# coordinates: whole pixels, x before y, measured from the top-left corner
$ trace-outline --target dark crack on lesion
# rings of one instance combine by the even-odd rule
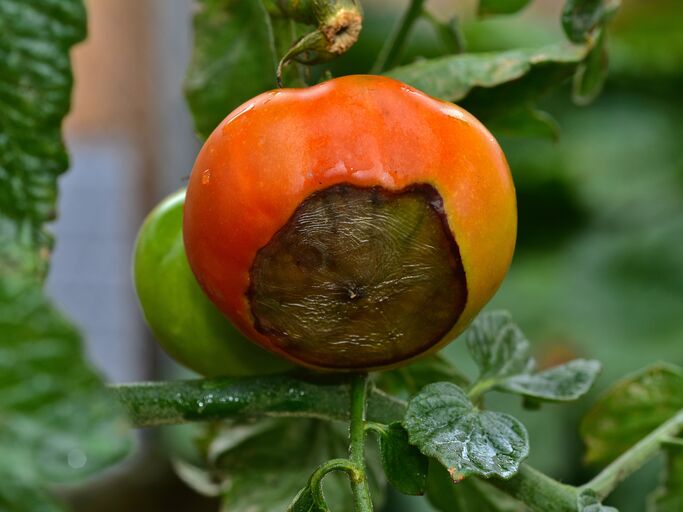
[[[256,329],[271,338],[276,345],[299,360],[316,366],[347,369],[377,367],[407,359],[426,350],[442,339],[458,320],[467,303],[467,283],[459,249],[450,229],[444,211],[442,198],[433,186],[426,184],[413,185],[399,191],[390,191],[380,187],[359,187],[348,184],[339,184],[313,193],[302,202],[287,222],[257,254],[251,269],[250,284],[247,294]]]

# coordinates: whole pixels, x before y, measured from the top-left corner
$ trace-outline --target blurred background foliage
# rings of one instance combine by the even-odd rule
[[[490,405],[513,413],[529,427],[532,465],[570,484],[583,481],[597,469],[582,465],[583,448],[578,436],[578,420],[600,390],[626,374],[658,359],[683,365],[683,55],[683,3],[679,0],[625,0],[609,29],[610,73],[602,94],[590,107],[578,107],[570,102],[570,84],[543,97],[540,107],[554,116],[559,130],[556,139],[526,137],[490,126],[504,147],[516,182],[520,217],[518,248],[510,274],[490,307],[508,309],[534,345],[535,356],[544,367],[578,357],[598,358],[605,367],[594,394],[571,406],[544,405],[540,411],[527,411],[508,397],[491,396]],[[168,77],[183,73],[190,44],[173,31],[155,38],[155,32],[182,3],[182,25],[190,25],[188,1],[125,2],[94,0],[87,2],[91,17],[100,16],[90,31],[88,44],[95,48],[86,60],[77,61],[75,113],[66,137],[79,140],[70,149],[97,148],[96,136],[112,140],[112,129],[129,138],[104,153],[95,151],[93,161],[107,155],[93,170],[104,169],[107,161],[136,170],[118,198],[134,203],[127,211],[135,230],[141,217],[159,198],[181,186],[197,151],[179,83]],[[476,0],[430,0],[435,19],[418,21],[400,62],[405,64],[446,53],[455,44],[466,43],[468,52],[498,51],[513,48],[534,48],[564,40],[560,22],[561,0],[535,0],[517,15],[476,17]],[[195,425],[163,429],[161,443],[154,432],[142,437],[143,451],[126,466],[87,486],[61,492],[75,510],[194,510],[217,510],[216,501],[202,501],[173,476],[167,463],[167,454],[195,463]],[[139,318],[111,313],[97,325],[83,303],[96,304],[92,299],[73,303],[70,313],[86,328],[91,355],[112,381],[177,376],[183,371],[132,342],[133,333],[110,330],[108,338],[90,335],[113,318],[117,326],[139,323]],[[407,1],[365,0],[365,25],[358,43],[345,55],[324,67],[336,75],[368,70]],[[627,481],[609,501],[623,512],[645,511],[647,493],[655,486],[660,462],[654,462]],[[111,272],[111,255],[116,251],[125,253],[112,272],[124,281],[131,238],[124,230],[103,259],[102,268]],[[388,512],[416,512],[432,510],[422,500],[391,495],[384,509]],[[458,341],[443,352],[470,376],[475,370]],[[50,285],[59,297],[60,251],[73,241],[59,233]],[[116,51],[101,37],[102,31],[120,34]],[[462,41],[443,28],[456,15]],[[97,210],[95,184],[89,184],[90,213]],[[137,16],[151,4],[159,17]],[[74,296],[74,284],[69,282],[61,296]],[[78,258],[69,263],[83,280]],[[98,299],[107,286],[96,282]],[[110,188],[99,199],[112,201]],[[125,300],[132,304],[132,291],[127,288]],[[114,69],[114,75],[101,74],[102,69]],[[119,180],[125,174],[115,165]]]

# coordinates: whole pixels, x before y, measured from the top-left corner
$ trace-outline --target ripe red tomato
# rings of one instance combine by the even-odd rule
[[[434,99],[398,81],[378,76],[346,76],[306,89],[277,90],[262,94],[235,110],[214,130],[199,153],[190,178],[184,212],[184,238],[190,266],[208,296],[250,340],[303,366],[334,370],[387,368],[438,349],[462,331],[495,293],[511,262],[516,238],[516,205],[514,187],[505,157],[491,134],[471,115],[455,105]]]

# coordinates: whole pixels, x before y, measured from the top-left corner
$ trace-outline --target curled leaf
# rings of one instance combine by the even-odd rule
[[[577,359],[556,367],[537,373],[515,375],[498,384],[497,389],[522,395],[527,398],[554,402],[570,401],[578,399],[590,390],[601,369],[601,365],[598,361],[592,360]]]

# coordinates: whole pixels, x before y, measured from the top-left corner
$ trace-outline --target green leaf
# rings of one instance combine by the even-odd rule
[[[683,369],[674,366],[661,363],[649,367],[623,379],[606,392],[590,410],[583,419],[580,426],[581,436],[587,448],[585,458],[590,463],[605,464],[614,459],[675,414],[683,408]]]
[[[15,280],[25,276],[41,278],[46,274],[48,257],[52,244],[51,238],[44,228],[44,223],[54,218],[56,207],[56,179],[68,167],[68,159],[61,138],[61,121],[69,109],[72,78],[69,57],[69,49],[85,36],[85,13],[81,0],[53,0],[39,4],[22,0],[3,0],[0,4],[0,280]]]
[[[572,97],[574,102],[578,105],[584,106],[589,104],[599,95],[602,90],[608,74],[608,58],[605,45],[606,31],[601,31],[597,41],[585,60],[578,67],[573,79]]]
[[[521,512],[527,510],[526,507],[491,485],[477,478],[472,477],[455,484],[453,482],[445,468],[431,459],[429,465],[429,470],[426,493],[428,500],[433,507],[442,512]]]
[[[208,438],[206,481],[213,482],[222,495],[223,510],[233,512],[269,512],[287,509],[320,463],[334,458],[348,456],[347,430],[345,426],[318,420],[277,418],[244,425],[225,423]],[[325,476],[323,485],[325,500],[332,511],[353,510],[352,497],[347,474],[335,472]],[[378,456],[369,444],[366,459],[373,500],[378,507],[383,500],[386,486]],[[198,480],[194,477],[188,484],[193,485]],[[304,505],[306,496],[298,494]],[[201,486],[195,488],[201,492],[205,487]]]
[[[398,491],[406,495],[424,495],[427,475],[428,459],[415,447],[409,444],[407,431],[397,421],[378,431],[379,437],[379,449],[382,464],[389,483]]]
[[[482,15],[511,14],[518,12],[529,4],[531,0],[480,0],[479,5],[479,14]]]
[[[506,414],[478,410],[459,387],[450,383],[435,383],[427,386],[410,401],[403,424],[409,435],[410,443],[418,447],[422,453],[436,459],[447,468],[453,480],[457,482],[468,475],[510,477],[516,473],[521,462],[527,457],[529,448],[527,432],[521,422]]]
[[[592,490],[586,490],[579,495],[577,499],[577,510],[580,512],[618,512],[617,508],[604,506],[600,503]]]
[[[552,138],[556,138],[557,130],[554,122],[550,116],[537,110],[536,104],[543,95],[572,78],[589,55],[596,41],[591,40],[580,45],[568,44],[555,44],[537,48],[519,49],[496,52],[487,52],[453,55],[420,61],[391,70],[387,75],[405,82],[435,97],[458,103],[473,114],[495,133]],[[597,94],[599,87],[596,71],[601,68],[592,65],[583,69],[581,77],[576,79],[581,86],[578,90]]]
[[[321,506],[317,504],[313,496],[313,494],[309,486],[307,486],[301,489],[287,509],[287,512],[329,512],[329,508],[326,506]]]
[[[72,82],[69,51],[85,34],[85,12],[81,0],[52,0],[39,3],[16,0],[0,1],[0,450],[0,509],[21,512],[62,510],[40,489],[48,484],[76,481],[93,474],[123,457],[130,447],[128,428],[119,409],[96,375],[83,360],[79,334],[42,295],[39,284],[46,272],[52,240],[43,225],[55,217],[58,176],[68,167],[68,159],[62,142],[61,123],[69,108]]]
[[[475,115],[485,124],[507,133],[518,131],[516,124],[520,108],[531,109],[541,95],[572,77],[577,67],[586,57],[590,51],[590,45],[557,44],[534,49],[520,49],[496,52],[460,54],[420,61],[391,70],[387,75],[407,83],[431,95],[448,101],[457,102]],[[554,135],[552,130],[542,130],[546,135]],[[539,133],[537,121],[534,136]]]
[[[576,400],[590,390],[601,369],[600,362],[580,359],[534,374],[535,362],[529,355],[530,343],[514,323],[507,312],[498,311],[481,314],[472,324],[466,333],[467,348],[481,371],[477,382],[469,394],[475,398],[490,389],[522,395],[531,407],[537,406],[539,401],[547,401],[558,402]]]
[[[466,331],[466,343],[470,353],[480,370],[479,380],[490,379],[498,380],[511,376],[527,372],[533,363],[529,356],[530,343],[519,329],[513,322],[510,313],[503,311],[481,313]]]
[[[497,389],[522,395],[529,398],[547,401],[571,401],[579,398],[589,391],[601,370],[601,365],[598,361],[592,360],[577,359],[556,367],[534,374],[524,374],[510,377],[497,386]]]
[[[36,488],[42,483],[72,482],[94,474],[122,458],[130,447],[129,429],[116,403],[102,385],[100,379],[84,362],[78,333],[43,297],[37,285],[11,290],[0,283],[0,418],[0,474],[14,475],[15,481]],[[27,500],[34,499],[26,492]],[[12,510],[23,510],[18,506]]]
[[[411,396],[428,384],[441,381],[452,382],[462,387],[469,383],[467,378],[449,361],[443,356],[438,354],[422,358],[406,366],[394,370],[379,372],[374,376],[377,387],[391,394],[397,395],[401,394]]]
[[[620,0],[567,0],[562,11],[562,25],[566,35],[572,42],[581,43],[589,40],[593,32],[607,22],[614,15],[620,4]]]
[[[663,474],[662,483],[652,497],[652,506],[648,509],[652,512],[680,512],[683,508],[683,439],[673,439],[662,444],[666,457],[666,464]]]
[[[194,18],[194,43],[191,61],[186,80],[186,94],[198,134],[204,138],[235,108],[263,91],[274,88],[276,67],[279,59],[275,37],[270,17],[261,0],[200,0]],[[287,27],[278,24],[278,34],[286,34]]]

